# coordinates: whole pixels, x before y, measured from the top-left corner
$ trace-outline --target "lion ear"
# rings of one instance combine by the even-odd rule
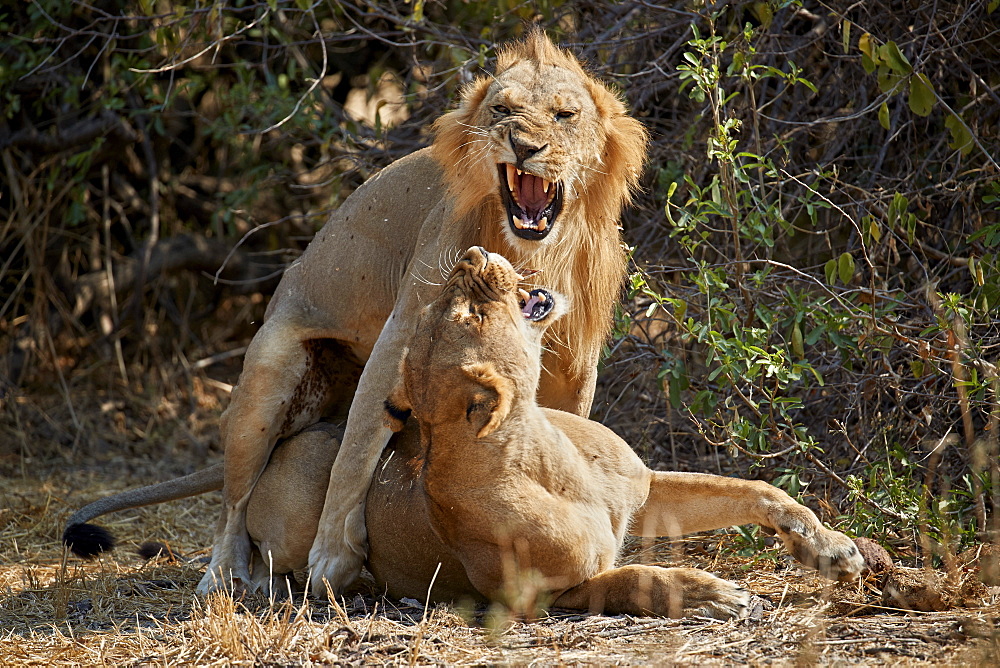
[[[412,404],[407,392],[404,379],[404,367],[406,358],[409,352],[408,348],[404,348],[399,365],[398,378],[394,387],[384,402],[385,415],[383,421],[386,427],[395,433],[401,431],[412,412]]]
[[[401,431],[412,412],[412,408],[406,391],[404,381],[400,379],[384,403],[385,414],[383,422],[389,429],[395,433]]]
[[[477,433],[477,438],[482,438],[495,431],[506,418],[511,410],[513,395],[513,385],[510,380],[498,373],[492,364],[484,363],[479,363],[463,366],[463,372],[479,386],[470,399],[467,414],[468,418],[477,408],[488,408],[490,412],[489,418]]]

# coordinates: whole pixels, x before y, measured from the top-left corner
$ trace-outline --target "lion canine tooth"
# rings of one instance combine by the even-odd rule
[[[515,167],[507,162],[506,167],[506,172],[508,188],[511,193],[516,193],[515,186],[516,182],[515,177]]]
[[[518,216],[514,215],[513,219],[515,226],[519,228],[519,229],[523,229],[524,227],[524,223],[522,219]]]
[[[530,300],[530,295],[524,288],[519,288],[517,292],[520,300],[526,303]]]
[[[542,179],[543,185],[543,192],[547,194],[549,191],[551,184],[551,182],[545,179]]]
[[[544,216],[538,221],[537,228],[539,232],[543,231],[547,228],[548,220],[548,216]]]
[[[523,170],[522,170],[518,168],[516,171],[519,176],[523,174],[524,173]]]

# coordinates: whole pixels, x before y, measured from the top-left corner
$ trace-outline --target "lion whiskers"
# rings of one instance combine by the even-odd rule
[[[458,121],[457,124],[463,127],[473,130],[473,134],[475,134],[484,137],[488,137],[488,129],[478,126],[473,125]]]
[[[461,165],[467,162],[470,169],[478,166],[483,160],[486,157],[490,147],[487,145],[476,150],[467,152],[456,164]]]
[[[573,163],[575,167],[583,168],[583,169],[595,172],[604,176],[609,176],[608,172],[601,170],[584,163],[578,162]]]

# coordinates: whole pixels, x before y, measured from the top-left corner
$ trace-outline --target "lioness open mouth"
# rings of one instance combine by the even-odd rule
[[[563,205],[563,188],[561,182],[552,182],[517,168],[509,163],[498,163],[501,196],[512,232],[522,239],[537,241],[546,237],[552,228]]]
[[[538,322],[543,320],[552,312],[554,305],[554,299],[551,293],[543,289],[535,289],[529,292],[523,289],[519,289],[519,303],[523,314],[525,318],[534,322]]]

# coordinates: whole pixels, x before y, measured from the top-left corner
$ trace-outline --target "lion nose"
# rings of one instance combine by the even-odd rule
[[[521,141],[511,134],[509,140],[517,160],[517,167],[523,166],[524,161],[532,157],[541,151],[545,149],[548,145],[539,146]]]

